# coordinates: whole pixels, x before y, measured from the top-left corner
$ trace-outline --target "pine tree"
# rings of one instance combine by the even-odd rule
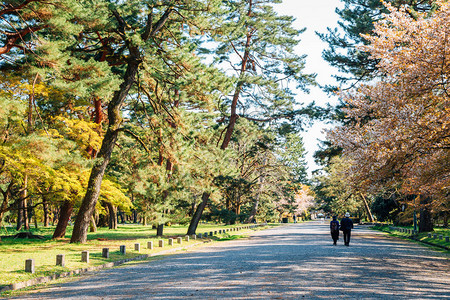
[[[344,83],[351,86],[363,81],[367,81],[372,79],[378,75],[376,65],[378,60],[369,57],[368,53],[357,47],[368,44],[368,41],[361,35],[373,33],[374,23],[382,18],[382,14],[388,12],[381,0],[340,0],[345,4],[343,9],[336,8],[336,13],[340,16],[339,28],[328,28],[328,33],[318,33],[319,37],[329,45],[329,49],[323,50],[323,57],[331,66],[336,67],[341,74],[335,76],[341,88],[345,88]],[[432,0],[389,0],[385,2],[391,3],[395,6],[406,5],[414,11],[426,11],[431,9]],[[326,91],[333,91],[339,88],[334,86],[327,86]]]
[[[223,114],[226,118],[227,127],[220,147],[225,150],[230,142],[236,121],[238,117],[243,117],[253,120],[267,121],[284,118],[293,118],[300,112],[295,110],[295,102],[293,92],[286,86],[291,82],[306,91],[308,86],[313,84],[315,75],[303,74],[305,56],[299,56],[294,52],[294,48],[299,42],[299,36],[304,30],[296,30],[291,26],[295,18],[288,16],[280,16],[273,10],[273,5],[282,2],[278,0],[267,0],[261,1],[248,0],[244,1],[227,1],[224,9],[229,12],[224,15],[225,21],[219,28],[220,34],[215,38],[219,45],[216,52],[218,63],[228,63],[225,67],[232,66],[236,80],[233,94],[222,105]]]

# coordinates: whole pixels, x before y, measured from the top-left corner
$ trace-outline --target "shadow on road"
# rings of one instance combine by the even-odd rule
[[[190,298],[201,299],[268,299],[329,298],[364,299],[450,299],[449,260],[445,255],[431,251],[418,245],[388,237],[361,227],[354,229],[350,248],[342,245],[333,246],[326,224],[312,222],[257,232],[248,240],[241,240],[216,244],[193,253],[185,253],[169,257],[159,261],[108,270],[82,280],[65,284],[61,287],[53,288],[35,295],[40,299],[81,298],[85,299],[112,298],[139,298],[180,299]]]

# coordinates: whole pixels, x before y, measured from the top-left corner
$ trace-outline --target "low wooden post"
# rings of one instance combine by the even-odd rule
[[[82,251],[81,256],[81,261],[84,262],[89,263],[89,251]]]
[[[34,259],[28,259],[26,260],[25,261],[25,272],[28,272],[33,274],[34,272],[35,274],[35,264]]]
[[[153,241],[148,241],[147,246],[148,249],[153,249]]]
[[[121,245],[120,248],[120,253],[124,255],[126,254],[126,245]]]
[[[103,248],[102,251],[102,257],[105,258],[109,258],[109,248]]]
[[[63,254],[59,254],[57,255],[56,256],[56,264],[57,266],[61,266],[64,267],[65,265],[65,255]]]
[[[140,252],[140,243],[135,243],[134,245],[135,251]]]

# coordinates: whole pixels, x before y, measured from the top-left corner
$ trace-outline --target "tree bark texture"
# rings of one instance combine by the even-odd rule
[[[101,184],[106,168],[109,163],[117,138],[122,119],[120,115],[120,109],[129,91],[134,83],[140,62],[138,59],[138,51],[136,48],[134,53],[132,53],[124,78],[119,90],[115,92],[113,98],[108,106],[108,119],[109,121],[108,128],[103,139],[100,150],[97,155],[97,162],[92,168],[86,193],[84,197],[78,214],[76,219],[72,236],[71,243],[85,243],[87,239],[87,233],[92,215],[100,193]]]
[[[197,227],[202,215],[203,211],[206,206],[209,199],[210,193],[204,192],[202,195],[202,202],[198,205],[196,210],[191,220],[187,233],[187,235],[190,235],[195,234]]]
[[[67,226],[72,213],[74,204],[67,200],[61,205],[58,222],[53,235],[52,237],[53,239],[60,238],[64,238],[65,236]]]
[[[163,236],[163,234],[164,224],[159,224],[157,227],[157,236]]]
[[[109,229],[117,229],[117,208],[113,205],[111,203],[107,202],[106,204],[108,208],[109,214]]]
[[[366,198],[361,192],[360,195],[363,201],[365,209],[369,219],[369,221],[373,223],[374,221],[374,219],[369,206]]]
[[[89,229],[89,231],[92,232],[97,232],[97,228],[96,221],[94,215],[93,217],[92,215],[90,224]]]
[[[246,223],[254,223],[256,219],[256,214],[258,210],[259,204],[259,195],[258,193],[257,198],[254,202],[252,208],[251,212],[248,218]]]
[[[241,91],[244,83],[241,80],[246,70],[247,63],[249,59],[250,51],[250,46],[252,38],[252,32],[247,33],[245,49],[243,56],[242,55],[241,67],[239,75],[239,80],[237,84],[233,95],[233,99],[231,105],[230,114],[230,118],[225,135],[221,148],[223,150],[227,148],[229,143],[231,140],[232,132],[233,134],[235,124],[238,118],[237,111],[237,106]],[[252,13],[252,0],[249,0],[249,8],[247,14],[250,17]]]
[[[48,227],[49,225],[49,218],[48,203],[45,197],[42,198],[43,204],[43,221],[44,227]]]
[[[18,199],[16,203],[17,203],[17,213],[16,230],[18,231],[22,229],[24,221],[23,220],[23,201],[22,199]]]

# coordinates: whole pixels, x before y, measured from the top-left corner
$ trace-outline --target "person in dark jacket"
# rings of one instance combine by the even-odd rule
[[[333,216],[333,220],[330,223],[330,232],[334,243],[332,244],[335,245],[336,245],[339,238],[339,221],[337,221],[337,217],[335,216]]]
[[[346,216],[341,220],[340,229],[342,232],[343,230],[344,242],[345,246],[349,246],[351,233],[351,229],[353,229],[353,222],[350,218],[349,219],[350,215],[348,212],[344,215]]]

